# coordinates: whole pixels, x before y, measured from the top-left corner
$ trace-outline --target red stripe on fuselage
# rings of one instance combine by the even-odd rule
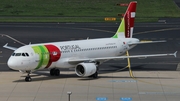
[[[53,45],[45,45],[45,46],[48,50],[49,54],[48,52],[50,58],[48,64],[45,68],[51,67],[49,66],[53,63],[51,62],[55,62],[59,60],[61,56],[61,53],[59,49],[57,49],[59,48]]]

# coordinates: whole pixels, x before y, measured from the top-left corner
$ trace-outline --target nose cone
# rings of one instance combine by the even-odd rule
[[[17,64],[15,60],[11,58],[10,57],[7,63],[7,64],[9,67],[10,68],[14,70],[17,70]]]

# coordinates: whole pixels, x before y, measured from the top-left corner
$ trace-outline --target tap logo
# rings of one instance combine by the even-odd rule
[[[44,45],[32,46],[32,47],[35,53],[37,53],[39,56],[39,62],[36,68],[34,69],[36,70],[41,68],[44,69],[42,68],[47,68],[51,66],[52,63],[58,61],[60,59],[61,55],[61,53],[58,47],[54,46],[56,45],[46,44],[48,45]]]
[[[55,51],[51,53],[54,55],[57,55],[57,52]]]

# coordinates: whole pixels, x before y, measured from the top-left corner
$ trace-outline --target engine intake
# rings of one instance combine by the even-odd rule
[[[97,70],[96,65],[93,63],[79,63],[75,68],[75,73],[79,76],[85,77],[90,76],[96,72]]]

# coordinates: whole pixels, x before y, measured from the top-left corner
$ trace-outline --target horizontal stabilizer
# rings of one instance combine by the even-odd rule
[[[166,40],[163,40],[159,41],[143,41],[131,43],[128,44],[130,45],[136,45],[141,44],[154,43],[166,42]]]

